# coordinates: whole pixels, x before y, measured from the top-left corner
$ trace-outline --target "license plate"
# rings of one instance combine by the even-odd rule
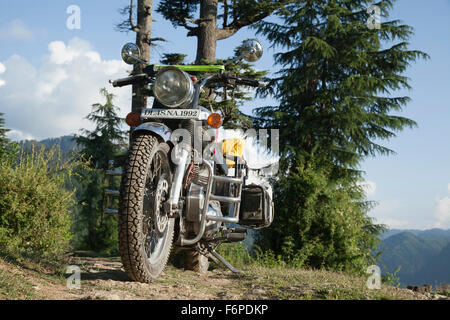
[[[200,115],[200,110],[196,109],[157,109],[150,108],[142,110],[141,114],[141,118],[146,119],[152,119],[156,118],[165,119],[198,119]]]

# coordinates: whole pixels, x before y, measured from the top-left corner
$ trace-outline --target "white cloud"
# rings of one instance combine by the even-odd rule
[[[386,225],[391,229],[407,229],[412,228],[412,225],[410,221],[402,220],[398,219],[386,218],[379,218],[375,220],[377,220],[377,223]]]
[[[2,74],[6,71],[6,67],[1,63],[0,64],[0,74]],[[4,86],[5,85],[5,81],[1,79],[0,80],[0,87]]]
[[[376,223],[388,225],[387,226],[392,229],[414,229],[423,228],[417,222],[414,218],[407,214],[407,208],[404,203],[397,199],[395,200],[383,200],[377,205],[369,212],[369,216],[375,219]]]
[[[7,23],[1,27],[0,28],[0,39],[4,39],[25,40],[29,40],[33,38],[33,33],[31,29],[24,24],[21,20],[17,19],[16,19]]]
[[[35,138],[33,136],[29,135],[17,130],[10,130],[7,134],[8,139],[16,141],[27,140],[34,140]]]
[[[1,75],[6,84],[0,87],[0,109],[5,115],[9,128],[21,133],[22,136],[30,136],[39,139],[77,133],[80,128],[92,129],[92,124],[84,119],[91,110],[91,104],[105,102],[99,93],[100,88],[105,87],[117,96],[115,100],[115,105],[121,107],[120,116],[124,117],[131,108],[131,87],[114,88],[108,83],[109,79],[121,78],[127,75],[128,66],[120,60],[102,60],[100,53],[94,51],[89,42],[78,38],[74,38],[67,43],[59,41],[51,42],[48,46],[49,54],[42,58],[42,63],[37,69],[24,58],[18,55],[13,55],[1,65],[7,70]]]
[[[427,228],[440,228],[445,229],[450,228],[450,197],[447,196],[442,198],[437,198],[434,210],[434,222],[428,225]],[[447,190],[449,194],[450,192],[450,182],[447,186]]]
[[[433,227],[438,228],[450,228],[450,199],[449,197],[445,197],[443,198],[438,200],[435,209],[434,216],[436,220],[436,221]]]

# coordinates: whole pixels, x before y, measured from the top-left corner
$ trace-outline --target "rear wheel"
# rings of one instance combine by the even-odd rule
[[[208,258],[200,253],[196,250],[192,249],[193,250],[186,250],[184,253],[184,266],[185,270],[190,270],[198,273],[203,274],[207,272],[209,267],[209,262]]]
[[[148,283],[159,277],[166,265],[171,251],[174,233],[174,219],[167,216],[163,209],[163,203],[169,198],[172,175],[169,160],[169,146],[163,143],[159,144],[157,137],[143,134],[136,137],[132,144],[122,178],[119,208],[119,245],[122,262],[125,270],[129,277],[136,281]]]

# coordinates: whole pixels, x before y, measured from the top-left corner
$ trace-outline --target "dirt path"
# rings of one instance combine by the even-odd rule
[[[79,267],[81,271],[81,289],[68,289],[66,279],[63,275],[58,276],[47,274],[5,263],[0,263],[0,275],[8,274],[8,279],[21,283],[27,282],[28,287],[19,287],[14,297],[11,289],[3,296],[0,288],[0,299],[20,299],[24,298],[58,300],[95,300],[99,299],[110,300],[209,300],[213,299],[228,300],[276,299],[343,299],[347,300],[386,299],[411,299],[429,300],[447,299],[448,297],[429,294],[421,294],[411,291],[383,285],[380,290],[371,290],[367,288],[366,279],[326,271],[281,269],[272,269],[257,267],[252,267],[242,274],[237,275],[228,270],[216,269],[202,275],[168,266],[160,278],[149,285],[130,281],[123,269],[119,258],[72,257],[70,263]],[[27,289],[32,292],[23,293]],[[0,286],[2,281],[0,276]]]
[[[200,275],[190,271],[186,271],[174,268],[169,266],[158,280],[150,284],[139,283],[130,281],[123,269],[120,259],[116,258],[112,259],[98,258],[72,258],[72,264],[80,266],[81,270],[81,291],[76,293],[71,290],[71,294],[75,294],[74,298],[83,299],[109,299],[118,300],[141,299],[156,299],[160,300],[183,299],[201,300],[206,299],[237,299],[242,297],[229,292],[231,283],[238,281],[239,277],[227,271],[221,270],[210,271],[203,275]]]

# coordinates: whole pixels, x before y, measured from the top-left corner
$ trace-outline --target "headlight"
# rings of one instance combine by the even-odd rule
[[[159,72],[154,83],[153,91],[156,99],[161,103],[167,107],[174,108],[181,106],[192,101],[194,90],[193,84],[188,74],[178,68],[169,66],[162,69]]]

